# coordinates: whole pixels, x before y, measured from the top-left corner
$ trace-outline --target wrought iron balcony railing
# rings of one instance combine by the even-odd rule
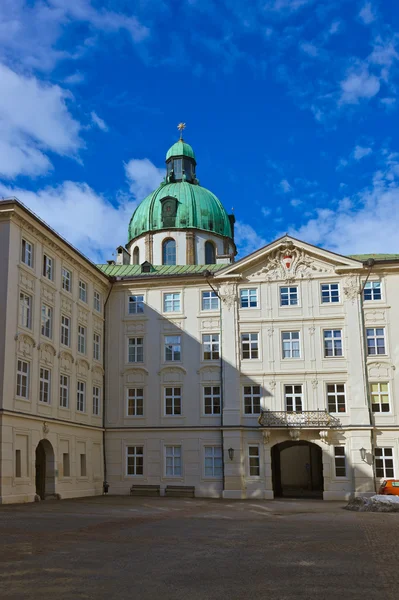
[[[285,411],[262,411],[262,412],[258,420],[260,425],[264,427],[284,427],[307,428],[327,428],[338,427],[341,425],[340,421],[325,410],[317,410],[315,411],[289,412]]]

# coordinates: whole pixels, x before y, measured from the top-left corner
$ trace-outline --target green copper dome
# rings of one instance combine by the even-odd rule
[[[191,158],[195,160],[195,154],[191,146],[185,142],[181,139],[175,143],[171,146],[166,155],[166,161],[173,157],[179,157],[183,156]]]

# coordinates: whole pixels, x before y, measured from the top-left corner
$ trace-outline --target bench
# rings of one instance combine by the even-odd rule
[[[165,489],[165,496],[170,497],[178,497],[195,498],[195,486],[184,486],[172,485],[168,485]]]
[[[149,485],[141,484],[143,485],[133,484],[130,489],[130,496],[160,496],[160,485]]]

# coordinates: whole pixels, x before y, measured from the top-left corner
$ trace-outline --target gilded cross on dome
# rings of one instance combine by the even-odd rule
[[[183,139],[183,132],[186,127],[186,124],[182,122],[180,122],[177,127],[180,132],[180,139]]]

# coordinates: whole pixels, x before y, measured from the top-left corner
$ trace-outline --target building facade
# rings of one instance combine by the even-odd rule
[[[127,245],[118,247],[116,261],[95,266],[15,200],[0,201],[1,280],[7,283],[0,288],[0,502],[22,502],[57,494],[62,498],[102,493],[104,479],[110,486],[110,493],[129,494],[131,487],[159,486],[162,496],[168,486],[192,486],[197,497],[252,498],[270,499],[280,496],[313,497],[342,500],[358,494],[372,494],[383,479],[399,475],[398,365],[399,361],[399,255],[342,256],[286,236],[235,262],[234,222],[215,195],[198,184],[194,151],[181,139],[168,151],[166,180],[138,206],[129,224]]]

